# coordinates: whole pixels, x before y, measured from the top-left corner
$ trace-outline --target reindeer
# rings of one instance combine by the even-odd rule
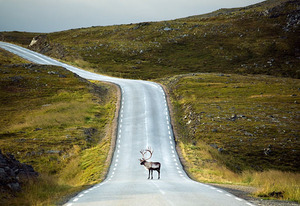
[[[142,154],[143,158],[138,160],[140,160],[140,165],[144,165],[145,167],[146,168],[147,168],[149,172],[148,179],[150,179],[150,171],[151,173],[151,179],[153,179],[153,170],[156,170],[158,173],[158,179],[160,179],[160,170],[161,164],[158,162],[150,162],[146,161],[148,160],[152,157],[153,151],[149,146],[148,149],[144,150],[141,150],[140,153]],[[144,155],[148,152],[150,153],[150,157],[146,159],[145,160],[145,156]]]

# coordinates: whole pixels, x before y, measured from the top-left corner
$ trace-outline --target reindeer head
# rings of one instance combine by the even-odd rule
[[[142,150],[140,152],[142,155],[142,159],[138,159],[140,160],[140,164],[143,165],[144,165],[145,161],[146,163],[147,161],[148,160],[152,157],[153,151],[150,146],[149,148],[148,146],[148,149]],[[148,151],[150,154],[151,155],[147,158],[145,158],[145,155]]]
[[[143,159],[139,159],[140,161],[140,165],[145,165],[143,164],[147,161],[146,160],[142,158]]]

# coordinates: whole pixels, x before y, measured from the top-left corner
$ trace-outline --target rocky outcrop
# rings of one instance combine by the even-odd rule
[[[33,167],[30,165],[26,165],[28,164],[21,163],[17,160],[16,160],[14,156],[10,154],[5,155],[3,155],[0,149],[0,192],[17,192],[21,190],[21,184],[25,182],[38,176],[38,173],[34,171]]]
[[[45,53],[51,50],[51,48],[47,35],[39,35],[35,37],[34,37],[28,47],[28,48],[41,53]]]
[[[34,51],[51,56],[57,58],[64,58],[66,52],[64,48],[61,44],[55,43],[51,43],[47,35],[43,34],[44,35],[39,35],[34,37],[31,41],[31,42],[28,46],[28,48]]]

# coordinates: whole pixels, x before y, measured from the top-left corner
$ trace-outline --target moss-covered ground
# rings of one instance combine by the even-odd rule
[[[92,83],[82,79],[61,67],[38,65],[31,64],[5,51],[0,50],[0,148],[3,153],[12,153],[19,161],[32,165],[40,175],[37,182],[22,185],[24,191],[11,200],[11,194],[1,194],[1,203],[7,201],[14,201],[19,204],[26,205],[44,205],[53,204],[65,195],[86,187],[102,180],[109,164],[107,158],[111,143],[112,133],[111,126],[114,118],[116,107],[116,87],[109,84],[96,82]]]
[[[273,192],[282,192],[284,198],[299,201],[299,166],[300,145],[299,141],[300,81],[296,79],[254,75],[239,75],[209,74],[201,74],[181,75],[158,80],[167,88],[173,107],[174,127],[177,135],[176,139],[185,160],[185,165],[191,176],[200,181],[232,184],[233,183],[258,185],[263,187],[263,195],[267,196]],[[280,176],[281,182],[277,181]]]

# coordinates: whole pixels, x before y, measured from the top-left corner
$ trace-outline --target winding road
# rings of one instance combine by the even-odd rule
[[[132,206],[136,205],[151,206],[173,205],[188,206],[192,205],[211,206],[251,206],[252,204],[225,191],[214,187],[191,180],[187,175],[183,169],[176,152],[174,139],[166,97],[164,92],[160,85],[152,82],[137,80],[131,80],[109,77],[82,70],[58,61],[43,55],[15,45],[3,42],[0,42],[0,47],[34,63],[41,64],[61,66],[73,72],[86,79],[111,82],[120,86],[122,94],[119,115],[116,145],[111,165],[107,177],[103,182],[98,184],[87,190],[81,192],[75,197],[71,199],[65,204],[66,206],[89,205],[99,205],[111,206],[121,205]],[[153,156],[151,160],[161,162],[161,179],[157,180],[157,172],[154,171],[154,180],[147,180],[148,172],[140,163],[138,159],[141,158],[140,150],[144,149],[150,145],[154,150]]]

